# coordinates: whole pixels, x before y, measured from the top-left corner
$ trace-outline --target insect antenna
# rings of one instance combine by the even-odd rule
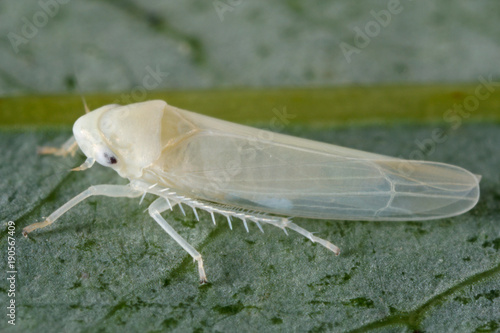
[[[90,112],[90,110],[88,106],[85,98],[83,94],[80,91],[80,97],[81,95],[82,102],[84,106],[84,109],[86,114]]]
[[[74,68],[75,75],[75,81],[77,89],[82,101],[82,103],[84,107],[85,113],[89,113],[90,111],[90,110],[87,103],[80,85],[79,82],[78,77],[76,74],[76,68]]]

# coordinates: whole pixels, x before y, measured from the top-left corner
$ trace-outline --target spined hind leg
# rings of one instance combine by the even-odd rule
[[[192,256],[195,261],[197,261],[200,278],[200,284],[204,284],[207,283],[206,275],[204,270],[203,261],[200,253],[193,247],[181,236],[173,229],[161,215],[161,212],[171,208],[171,207],[164,198],[158,198],[149,206],[148,210],[151,217],[186,251]]]
[[[310,240],[314,243],[318,243],[334,253],[336,255],[340,255],[340,249],[335,245],[326,240],[322,239],[318,237],[314,236],[314,234],[299,226],[290,221],[289,219],[284,218],[280,221],[269,219],[263,219],[260,221],[280,228],[286,232],[286,228],[293,230],[302,235]]]

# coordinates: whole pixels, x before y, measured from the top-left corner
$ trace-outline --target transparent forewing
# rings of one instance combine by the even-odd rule
[[[330,219],[371,220],[422,220],[456,215],[465,212],[475,205],[479,196],[478,178],[466,170],[450,165],[438,163],[402,160],[255,129],[189,113],[185,113],[192,125],[197,129],[174,145],[166,148],[155,170],[150,170],[177,188],[196,197],[241,208],[283,215]]]

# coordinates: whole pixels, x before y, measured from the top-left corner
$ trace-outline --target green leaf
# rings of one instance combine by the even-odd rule
[[[60,145],[71,133],[67,125],[81,114],[78,97],[68,96],[7,98],[0,100],[2,128],[0,132],[1,166],[0,218],[3,226],[0,244],[3,254],[7,248],[7,220],[16,222],[16,326],[8,325],[5,314],[0,323],[0,329],[23,332],[88,331],[197,331],[273,331],[322,332],[345,331],[438,332],[449,331],[492,332],[500,328],[500,204],[498,93],[486,101],[468,118],[462,117],[460,124],[443,121],[443,115],[454,103],[463,101],[473,87],[383,87],[374,89],[362,88],[256,91],[180,92],[161,95],[172,104],[232,120],[269,127],[274,108],[284,108],[294,116],[284,131],[290,134],[378,153],[406,158],[418,151],[427,159],[459,165],[482,176],[480,201],[472,211],[458,217],[426,222],[370,222],[294,219],[295,223],[338,245],[343,250],[339,257],[290,230],[288,237],[279,229],[264,226],[264,235],[251,223],[249,233],[235,220],[232,232],[221,216],[213,226],[209,213],[199,212],[201,221],[197,223],[191,211],[185,216],[177,209],[163,214],[176,230],[203,254],[210,284],[199,287],[197,270],[191,259],[144,211],[153,196],[147,196],[140,207],[138,199],[93,197],[72,209],[53,225],[34,232],[27,239],[21,236],[22,228],[42,219],[79,192],[94,184],[127,183],[111,170],[98,166],[83,172],[67,171],[83,162],[83,156],[70,157],[36,156],[36,147],[42,145]],[[116,96],[89,96],[90,107],[114,101]],[[0,295],[2,307],[6,312],[8,286],[4,281]],[[437,129],[447,136],[439,143],[432,140]],[[8,257],[4,255],[0,267],[5,272]],[[426,142],[425,152],[419,147]]]

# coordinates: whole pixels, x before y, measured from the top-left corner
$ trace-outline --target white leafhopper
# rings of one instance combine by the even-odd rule
[[[262,130],[208,117],[171,106],[163,101],[155,100],[123,106],[107,105],[81,116],[73,126],[73,136],[60,148],[44,148],[41,152],[59,155],[74,154],[79,147],[87,157],[86,161],[75,170],[85,170],[96,162],[113,169],[121,176],[130,180],[129,185],[95,185],[80,193],[50,215],[45,221],[28,226],[22,231],[25,236],[32,231],[49,225],[71,208],[86,198],[97,195],[116,197],[138,197],[150,192],[158,197],[149,207],[149,215],[197,261],[201,283],[207,282],[201,255],[168,224],[161,214],[177,205],[190,207],[198,218],[198,209],[208,212],[215,224],[214,214],[223,215],[231,227],[232,220],[241,220],[248,232],[248,222],[255,223],[262,231],[261,224],[270,224],[280,228],[293,230],[339,254],[339,248],[291,222],[290,217],[325,219],[387,221],[409,221],[437,219],[461,214],[473,208],[479,199],[479,176],[457,166],[433,162],[404,160],[276,133],[262,136]]]

